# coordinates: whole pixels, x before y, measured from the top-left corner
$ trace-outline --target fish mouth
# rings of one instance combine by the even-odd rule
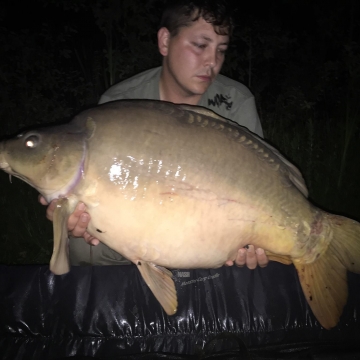
[[[9,174],[10,181],[11,183],[11,177],[14,176],[18,178],[32,186],[31,182],[24,176],[20,174],[15,171],[14,170],[6,160],[5,153],[5,148],[6,150],[5,144],[6,143],[2,142],[0,144],[0,169]]]
[[[11,167],[8,162],[4,161],[0,161],[0,169],[9,174],[11,180],[11,176],[14,176],[19,178],[24,181],[27,181],[21,177],[21,175],[16,173]]]
[[[26,177],[14,171],[8,163],[3,162],[1,163],[0,164],[0,169],[9,174],[9,179],[11,184],[12,182],[12,176],[16,177],[33,187],[34,187],[31,181]]]
[[[7,162],[0,162],[0,169],[10,174],[12,174],[13,173],[11,168]]]
[[[10,182],[12,176],[16,177],[33,187],[45,198],[48,203],[55,199],[61,198],[65,198],[69,196],[79,183],[85,176],[84,173],[86,154],[86,146],[84,143],[82,157],[78,165],[78,169],[75,173],[73,177],[63,186],[59,189],[55,190],[39,186],[35,184],[27,177],[17,172],[12,168],[8,162],[4,160],[0,161],[0,169],[9,174]]]
[[[1,142],[0,145],[0,170],[2,170],[8,173],[11,171],[11,168],[9,164],[5,159],[5,147],[4,142]]]

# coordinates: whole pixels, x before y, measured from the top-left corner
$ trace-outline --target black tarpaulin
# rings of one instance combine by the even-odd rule
[[[1,359],[45,359],[73,357],[94,357],[102,359],[141,358],[184,358],[194,355],[212,358],[218,356],[239,357],[242,345],[252,353],[253,359],[325,359],[327,353],[333,359],[360,359],[360,275],[349,274],[349,298],[338,326],[329,331],[322,328],[312,314],[305,300],[294,267],[271,262],[268,267],[251,271],[246,268],[228,267],[210,270],[173,270],[180,305],[175,316],[167,316],[141,278],[136,266],[72,267],[70,273],[62,276],[53,275],[46,266],[0,266],[1,325],[0,349]]]

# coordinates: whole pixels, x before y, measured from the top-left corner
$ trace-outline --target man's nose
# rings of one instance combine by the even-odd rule
[[[212,49],[209,49],[206,53],[205,62],[205,66],[209,66],[210,68],[214,68],[217,64],[217,54],[216,50]]]

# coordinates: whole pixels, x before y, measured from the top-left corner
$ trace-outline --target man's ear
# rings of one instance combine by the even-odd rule
[[[158,38],[158,47],[159,51],[162,56],[167,56],[168,54],[168,49],[170,37],[170,33],[168,29],[165,27],[163,27],[159,29],[157,34]]]

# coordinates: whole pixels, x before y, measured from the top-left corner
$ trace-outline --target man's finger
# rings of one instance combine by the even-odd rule
[[[85,212],[86,208],[84,203],[80,202],[81,203],[78,203],[74,211],[71,215],[68,222],[69,228],[73,228],[77,225],[76,224],[80,219],[82,214]]]
[[[90,218],[89,214],[84,212],[78,218],[76,215],[72,214],[69,218],[68,224],[68,228],[71,232],[71,235],[75,237],[83,237],[85,232],[86,232],[88,224],[90,220]]]
[[[257,248],[255,251],[257,259],[257,262],[260,267],[266,267],[268,265],[269,261],[269,260],[264,250],[260,248]]]
[[[47,204],[48,206],[48,203],[45,199],[40,193],[38,196],[38,200],[41,204],[46,206]]]
[[[89,244],[95,246],[99,244],[100,242],[99,240],[87,232],[85,232],[84,235],[84,240]]]
[[[73,213],[69,216],[68,223],[68,230],[70,231],[74,231],[77,233],[82,230],[83,232],[86,230],[87,224],[89,220],[86,215],[84,216],[86,208],[84,204],[82,203],[78,203]],[[73,235],[76,236],[82,236],[82,234],[76,234],[78,235]],[[80,222],[79,227],[78,226],[78,222],[79,224]]]
[[[248,247],[246,251],[246,266],[250,269],[252,270],[256,268],[258,263],[257,258],[255,251],[255,249],[253,245],[248,245]]]
[[[239,267],[243,267],[246,263],[246,249],[242,248],[240,249],[239,249],[235,260],[235,264]]]
[[[234,261],[232,260],[228,260],[225,262],[225,266],[233,266],[234,265]]]

